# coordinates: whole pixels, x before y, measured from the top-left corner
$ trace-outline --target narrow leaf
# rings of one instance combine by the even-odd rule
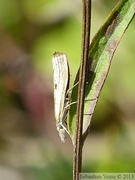
[[[134,16],[135,12],[135,0],[121,0],[112,11],[111,13],[104,24],[99,30],[95,36],[90,46],[89,57],[90,63],[89,70],[89,74],[88,81],[86,85],[85,102],[84,112],[83,127],[83,133],[84,137],[85,137],[89,129],[90,124],[93,113],[100,93],[108,73],[114,53],[123,35]],[[71,137],[73,144],[74,144],[75,135],[76,121],[76,103],[74,103],[70,108],[68,120],[67,124],[68,124],[69,133]],[[77,97],[78,85],[76,85],[73,89],[71,96],[72,103],[77,101]],[[75,85],[78,81],[78,72],[74,83]]]

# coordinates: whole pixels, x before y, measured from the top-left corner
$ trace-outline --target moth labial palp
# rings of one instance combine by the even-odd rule
[[[66,108],[67,104],[69,103],[68,94],[67,92],[69,88],[70,75],[68,62],[67,57],[65,53],[55,52],[53,55],[52,61],[53,67],[53,71],[54,77],[53,75],[54,83],[54,107],[56,123],[57,130],[59,133],[60,138],[62,142],[65,142],[66,138],[66,132],[68,132],[65,126],[64,127],[65,120],[66,122],[67,115],[69,108]]]

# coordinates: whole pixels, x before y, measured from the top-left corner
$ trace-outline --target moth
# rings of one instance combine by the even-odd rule
[[[65,126],[64,125],[65,122],[67,117],[68,109],[67,107],[69,102],[68,98],[68,94],[67,92],[69,88],[70,76],[68,61],[67,57],[65,53],[57,52],[56,51],[53,55],[52,61],[53,67],[53,71],[54,89],[54,108],[56,123],[57,130],[59,133],[60,138],[62,142],[65,142],[66,138],[66,132],[68,132]]]

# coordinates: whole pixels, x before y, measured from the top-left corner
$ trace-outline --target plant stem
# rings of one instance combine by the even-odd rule
[[[81,61],[79,75],[78,95],[77,106],[77,114],[76,133],[76,137],[74,149],[74,155],[73,159],[74,163],[74,169],[73,174],[74,180],[78,180],[79,178],[79,173],[81,172],[82,166],[82,150],[83,146],[82,137],[83,117],[84,107],[85,87],[87,74],[88,60],[89,45],[90,37],[90,31],[91,13],[91,0],[82,0],[83,13],[82,24],[82,44]]]

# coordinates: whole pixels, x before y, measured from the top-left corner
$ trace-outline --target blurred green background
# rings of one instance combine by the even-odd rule
[[[55,51],[66,52],[68,56],[71,74],[71,84],[73,83],[80,61],[81,39],[81,0],[18,0],[0,0],[0,180],[25,180],[41,180],[45,179],[50,180],[54,180],[72,179],[72,144],[68,137],[66,143],[62,144],[56,131],[55,125],[53,105],[53,92],[52,55]],[[84,146],[83,159],[83,172],[135,172],[135,110],[135,48],[134,32],[135,22],[134,19],[125,34],[115,54],[109,74],[101,95],[92,120],[90,133]],[[93,37],[117,2],[117,0],[94,0],[92,7],[92,26],[91,37]]]

